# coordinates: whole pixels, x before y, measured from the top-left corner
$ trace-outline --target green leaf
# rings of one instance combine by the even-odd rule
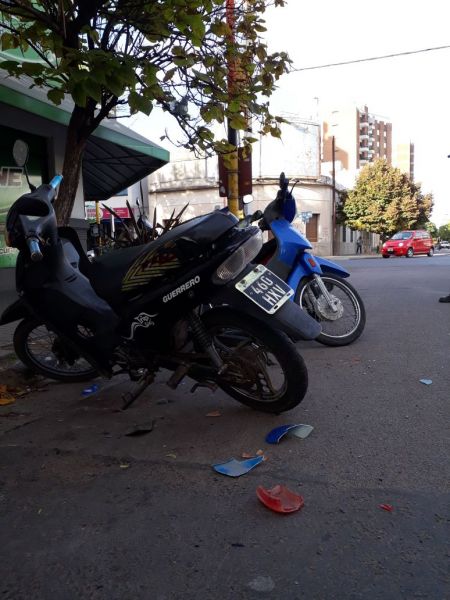
[[[64,92],[62,89],[58,88],[54,88],[52,89],[51,89],[47,92],[47,96],[50,101],[55,104],[58,105],[60,104],[64,97]]]
[[[87,96],[86,91],[84,87],[83,82],[79,82],[74,84],[72,88],[71,93],[73,99],[76,104],[81,107],[86,107]]]
[[[232,128],[238,130],[247,128],[247,120],[241,115],[235,115],[230,119],[230,124]]]
[[[41,64],[37,63],[23,62],[22,65],[22,69],[25,74],[31,77],[33,77],[42,74],[43,71],[45,67]]]
[[[153,105],[151,100],[140,94],[135,91],[131,91],[128,97],[128,101],[130,108],[132,112],[142,112],[148,115],[152,111]]]
[[[163,80],[163,82],[166,82],[172,79],[173,77],[173,76],[177,70],[176,68],[173,68],[171,69],[165,73]]]
[[[86,94],[92,98],[97,102],[101,102],[102,92],[101,86],[98,82],[91,78],[87,78],[84,83],[84,87],[86,91]]]

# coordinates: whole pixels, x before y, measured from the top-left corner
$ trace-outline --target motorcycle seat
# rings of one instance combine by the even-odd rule
[[[143,286],[152,284],[156,281],[161,282],[174,276],[191,261],[197,260],[210,245],[235,225],[238,221],[232,214],[219,211],[211,213],[186,221],[150,243],[117,250],[95,258],[91,265],[90,274],[91,283],[98,295],[115,305],[125,302],[130,293],[135,294],[141,293]]]

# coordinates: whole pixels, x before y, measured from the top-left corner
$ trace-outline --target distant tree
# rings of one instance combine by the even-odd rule
[[[149,114],[156,103],[174,116],[186,135],[184,145],[191,150],[227,153],[233,149],[227,139],[215,140],[214,125],[228,120],[234,130],[247,129],[250,117],[259,125],[258,132],[279,136],[282,118],[273,116],[269,111],[267,99],[275,88],[276,82],[288,69],[290,61],[285,52],[270,53],[260,34],[266,30],[263,15],[268,4],[283,6],[286,0],[235,0],[233,11],[221,0],[0,0],[0,50],[33,48],[42,61],[0,60],[0,67],[15,77],[26,76],[31,79],[31,85],[45,88],[50,101],[58,105],[67,94],[75,103],[68,128],[63,170],[64,180],[61,187],[56,208],[60,222],[67,222],[74,203],[86,141],[104,119],[122,106],[132,114],[138,111]]]
[[[438,232],[438,236],[439,236],[441,240],[445,240],[450,241],[450,223],[444,225],[439,227]]]
[[[434,238],[438,237],[438,230],[437,226],[433,223],[429,221],[425,224],[424,228],[430,233],[430,235]]]
[[[399,169],[391,167],[385,159],[380,159],[362,168],[354,188],[348,193],[343,210],[346,224],[353,229],[364,230],[378,233],[384,238],[388,237],[396,231],[403,229],[414,229],[425,226],[428,221],[433,204],[432,194],[422,195],[420,184],[413,183],[406,174],[402,173]]]

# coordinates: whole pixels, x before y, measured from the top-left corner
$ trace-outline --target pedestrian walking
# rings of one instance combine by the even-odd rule
[[[356,244],[356,254],[362,254],[362,238],[360,235],[357,239]]]

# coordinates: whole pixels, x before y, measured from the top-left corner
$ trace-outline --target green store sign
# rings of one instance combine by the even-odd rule
[[[29,144],[30,154],[28,168],[31,182],[38,187],[46,179],[47,163],[47,144],[44,138],[6,127],[0,126],[0,268],[9,268],[14,267],[16,262],[17,250],[7,247],[5,241],[5,223],[8,210],[18,197],[30,191],[23,170],[14,164],[12,150],[15,140],[20,138]]]

